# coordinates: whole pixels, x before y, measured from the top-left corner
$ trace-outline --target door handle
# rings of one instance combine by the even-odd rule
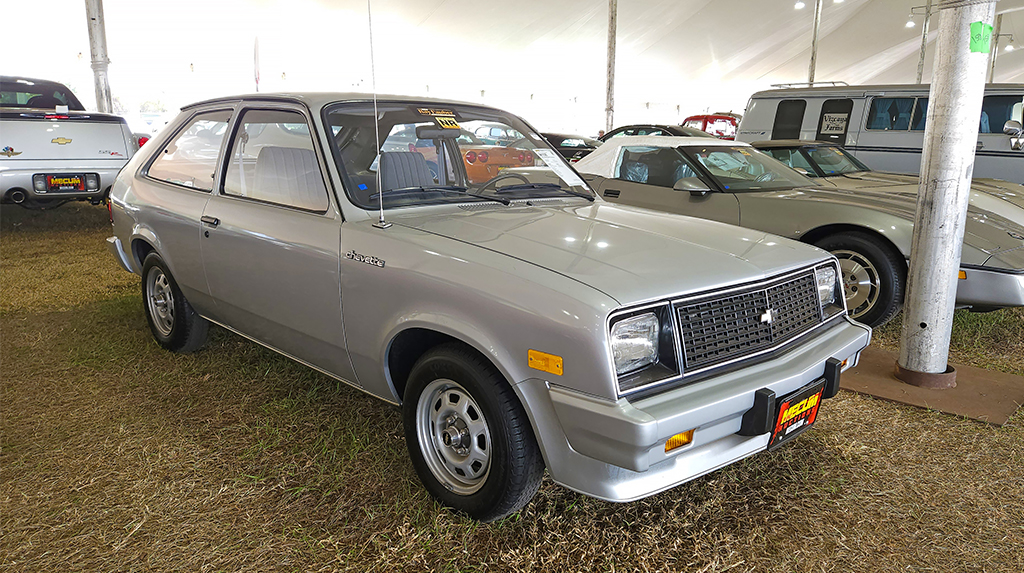
[[[201,217],[201,222],[212,227],[217,227],[220,222],[218,218],[205,215]]]

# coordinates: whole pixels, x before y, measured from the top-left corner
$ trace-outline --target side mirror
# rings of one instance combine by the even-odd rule
[[[1021,122],[1014,120],[1010,120],[1004,123],[1003,129],[1003,133],[1012,137],[1020,137],[1023,131]]]
[[[679,191],[688,191],[692,196],[699,197],[705,196],[711,192],[711,189],[700,179],[696,177],[686,177],[678,179],[673,186],[673,189]]]

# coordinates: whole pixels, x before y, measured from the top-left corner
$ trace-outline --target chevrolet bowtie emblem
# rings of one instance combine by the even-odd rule
[[[763,313],[760,318],[760,322],[765,323],[771,324],[773,320],[773,310],[770,308]]]
[[[72,142],[72,139],[62,138],[64,137],[59,137],[51,140],[51,143],[55,143],[60,145],[64,145]]]

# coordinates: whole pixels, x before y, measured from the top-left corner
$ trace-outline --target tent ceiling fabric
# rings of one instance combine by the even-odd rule
[[[603,124],[607,6],[606,0],[519,0],[513,3],[472,0],[372,0],[378,91],[457,98],[499,105],[526,116],[539,128],[593,133]],[[104,0],[113,94],[130,109],[153,99],[175,107],[198,99],[253,90],[253,42],[259,36],[262,91],[319,90],[370,91],[366,0],[178,0],[173,7],[156,0]],[[619,0],[615,122],[677,122],[694,112],[742,110],[750,94],[773,84],[806,81],[814,0],[801,10],[794,10],[794,0]],[[851,83],[910,83],[915,81],[922,16],[913,29],[905,26],[912,6],[923,5],[924,0],[824,0],[816,79]],[[11,45],[34,45],[5,59],[5,72],[68,82],[88,105],[92,91],[84,10],[79,1],[37,0],[5,8],[5,39]],[[1015,35],[1017,48],[1024,45],[1024,0],[1003,0],[996,6],[1005,14],[1002,33]],[[1024,82],[1024,49],[999,54],[996,82]],[[38,21],[62,32],[61,42],[38,43]],[[924,80],[930,79],[935,34],[931,36]]]

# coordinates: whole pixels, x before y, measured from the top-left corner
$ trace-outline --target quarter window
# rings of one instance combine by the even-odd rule
[[[232,111],[218,111],[198,114],[192,118],[185,128],[161,150],[146,172],[149,177],[170,183],[204,191],[211,191],[223,139]]]
[[[245,110],[240,120],[232,142],[228,168],[223,187],[223,194],[249,198],[265,202],[319,212],[327,210],[329,201],[307,122],[302,114],[290,110]]]

